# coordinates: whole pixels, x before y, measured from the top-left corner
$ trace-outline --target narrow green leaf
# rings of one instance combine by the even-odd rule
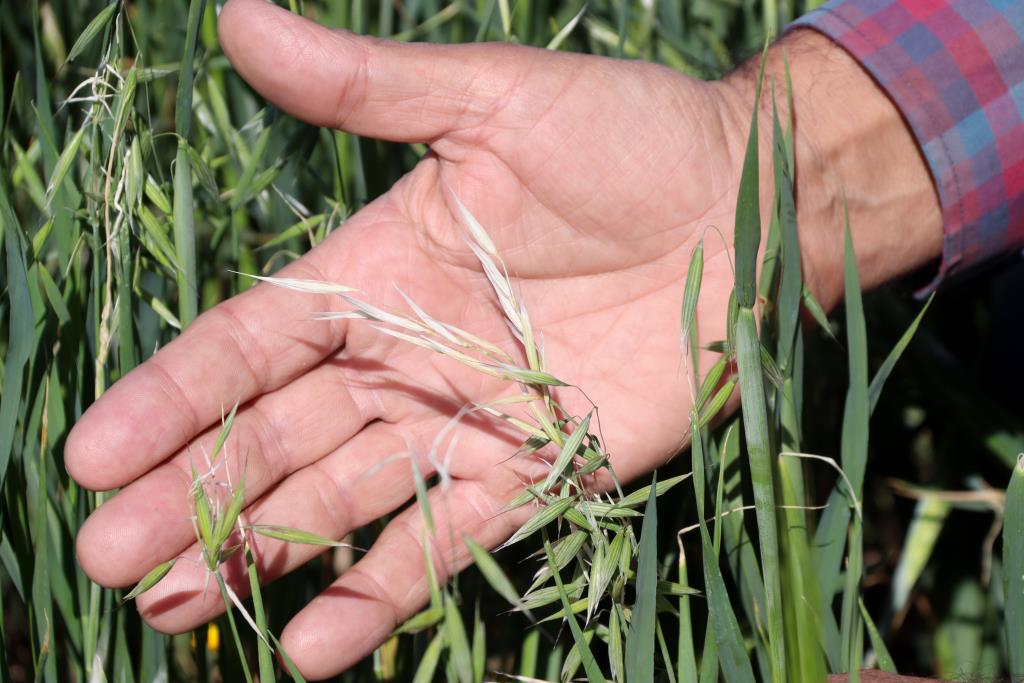
[[[693,636],[693,627],[690,606],[690,597],[686,595],[681,595],[678,602],[678,635],[676,659],[676,680],[682,682],[698,682],[697,657]],[[684,587],[689,585],[686,553],[682,543],[680,543],[677,565],[678,584]]]
[[[69,63],[75,60],[99,35],[105,28],[108,23],[121,4],[120,0],[115,0],[101,10],[90,22],[78,37],[72,47],[65,61]]]
[[[924,570],[946,521],[950,511],[950,503],[936,496],[925,496],[916,502],[914,516],[907,530],[897,566],[893,576],[890,607],[893,613],[897,613],[904,608],[914,586]]]
[[[189,139],[191,128],[194,76],[194,57],[198,42],[198,34],[200,25],[205,7],[205,0],[190,0],[186,28],[182,59],[179,65],[179,78],[176,91],[175,110],[175,131],[179,141],[179,145]]]
[[[54,311],[60,324],[65,325],[69,323],[71,319],[70,312],[58,287],[47,269],[41,263],[33,268],[34,269],[42,286],[47,299]]]
[[[858,600],[862,617],[867,629],[871,644],[874,651],[878,667],[882,671],[895,674],[898,673],[893,660],[878,629],[866,608],[862,599]]]
[[[845,402],[841,436],[841,466],[850,484],[850,492],[843,482],[838,482],[829,498],[828,507],[819,524],[815,539],[818,573],[823,600],[827,604],[835,589],[850,521],[851,496],[860,500],[867,457],[869,410],[866,328],[856,260],[847,216],[845,230],[844,276],[848,361],[850,381]],[[852,604],[847,611],[853,612]]]
[[[587,641],[575,618],[565,586],[562,581],[559,570],[556,570],[552,573],[573,639],[581,661],[590,683],[604,683],[605,680],[594,658]],[[554,558],[550,542],[547,538],[544,538],[544,547],[550,565],[554,566]]]
[[[761,237],[759,177],[758,113],[765,68],[765,59],[762,55],[747,142],[737,198],[735,221],[735,255],[736,261],[735,292],[737,303],[740,308],[751,308],[755,305],[757,255]]]
[[[188,150],[189,145],[185,138],[180,138],[178,144],[174,172],[174,189],[173,220],[176,263],[178,267],[177,274],[179,319],[183,327],[188,326],[198,316],[198,295],[194,203],[191,168],[191,160]]]
[[[413,683],[431,683],[435,678],[435,672],[445,645],[444,634],[440,631],[431,641],[423,653],[413,678]]]
[[[512,605],[517,607],[521,605],[520,595],[498,563],[489,552],[474,541],[467,535],[463,533],[463,540],[481,573],[494,590]]]
[[[761,345],[758,339],[753,311],[748,308],[741,308],[738,316],[736,334],[736,348],[744,431],[746,440],[756,515],[765,591],[769,645],[771,649],[772,676],[774,680],[784,680],[785,646],[783,634],[781,582],[778,539],[773,478],[774,468],[768,429],[768,418],[765,401],[761,360]]]
[[[755,679],[743,640],[742,633],[732,608],[723,577],[716,561],[713,547],[705,525],[701,529],[706,593],[711,625],[722,673],[727,683],[753,683]]]
[[[873,413],[885,383],[902,354],[909,344],[917,330],[924,316],[934,299],[934,292],[928,299],[925,304],[890,352],[877,371],[872,379],[868,389],[869,405],[869,413]]]
[[[285,650],[280,642],[269,630],[267,633],[284,662],[289,674],[296,683],[306,683],[305,679],[298,670],[293,661]]]
[[[644,518],[639,549],[639,555],[636,579],[636,597],[632,612],[631,622],[625,645],[625,664],[627,679],[631,683],[653,683],[654,673],[657,574],[657,531],[656,476],[655,472],[644,513]]]
[[[1009,654],[1008,669],[1013,672],[1024,672],[1024,453],[1013,470],[1006,492],[1003,531],[1003,565],[1005,604],[1005,625]]]
[[[471,650],[473,669],[473,681],[482,681],[484,676],[486,665],[486,633],[484,624],[480,617],[480,606],[478,601],[475,608],[474,615],[473,636]]]
[[[57,191],[61,187],[77,157],[86,128],[84,125],[75,134],[62,151],[55,167],[50,177],[46,192],[46,198],[47,208],[51,204]]]
[[[802,297],[803,305],[812,316],[819,326],[833,341],[837,341],[830,322],[826,313],[811,291],[805,285],[802,290]]]

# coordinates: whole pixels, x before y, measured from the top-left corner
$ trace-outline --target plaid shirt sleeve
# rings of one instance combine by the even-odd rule
[[[887,92],[908,121],[928,163],[942,206],[945,234],[943,256],[938,275],[929,290],[949,276],[1001,254],[1024,247],[1024,4],[1017,0],[833,0],[793,24],[822,31],[853,55]]]

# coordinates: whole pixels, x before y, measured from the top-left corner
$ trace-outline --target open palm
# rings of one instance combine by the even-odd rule
[[[513,351],[517,348],[465,236],[455,198],[460,198],[492,236],[542,341],[549,371],[584,390],[599,408],[607,449],[618,477],[629,480],[660,465],[684,443],[690,398],[679,346],[678,320],[684,277],[692,248],[711,226],[732,227],[742,123],[734,98],[723,86],[693,81],[661,67],[503,45],[441,46],[389,44],[324,29],[259,0],[233,0],[221,12],[221,35],[225,50],[242,75],[271,101],[304,120],[378,138],[429,143],[431,152],[399,183],[281,275],[327,280],[360,288],[370,303],[405,309],[399,289],[432,315]],[[435,439],[462,406],[508,394],[509,385],[387,336],[362,321],[315,321],[312,312],[343,309],[344,301],[260,285],[204,314],[179,338],[110,389],[82,418],[67,442],[66,463],[75,480],[92,489],[124,488],[90,518],[78,537],[78,558],[91,577],[107,586],[128,586],[161,561],[198,555],[189,518],[190,465],[213,446],[223,408],[241,400],[227,458],[234,477],[246,472],[247,522],[287,525],[337,538],[403,505],[414,493],[409,453],[429,475],[438,460],[428,457]],[[310,678],[331,675],[366,655],[428,598],[416,506],[395,517],[369,553],[294,619],[282,637],[289,654]],[[444,441],[446,482],[431,493],[440,533],[433,555],[443,576],[468,564],[462,532],[491,548],[507,538],[530,510],[497,514],[537,470],[509,458],[518,442],[489,421],[469,416]],[[211,618],[223,604],[205,591],[205,569],[180,561],[165,580],[137,601],[145,620],[162,631],[183,631]],[[725,245],[708,239],[701,318],[701,339],[724,337],[726,301],[732,277]],[[260,575],[271,580],[308,560],[317,548],[258,540]],[[578,391],[566,388],[559,398],[578,414],[590,406]],[[246,576],[229,576],[243,593]]]

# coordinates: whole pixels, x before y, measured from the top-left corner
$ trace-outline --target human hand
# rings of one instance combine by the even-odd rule
[[[458,195],[491,234],[543,340],[550,372],[586,390],[600,409],[607,449],[620,479],[629,480],[663,463],[684,443],[689,400],[679,347],[678,314],[689,253],[710,225],[731,232],[738,175],[753,97],[748,81],[701,83],[656,66],[501,45],[441,46],[391,44],[323,29],[259,0],[233,0],[221,12],[223,48],[244,77],[269,99],[301,119],[374,137],[429,143],[432,153],[398,184],[281,275],[340,282],[360,288],[373,304],[402,306],[395,284],[432,315],[513,350],[512,339],[463,234],[452,196]],[[492,400],[507,391],[507,385],[384,336],[359,321],[314,322],[310,315],[339,303],[260,285],[203,315],[183,335],[110,389],[84,416],[68,439],[65,462],[74,478],[91,489],[124,488],[89,519],[78,537],[78,560],[93,579],[107,586],[131,585],[156,564],[179,555],[196,558],[188,499],[191,459],[212,447],[223,407],[242,400],[230,443],[230,465],[236,478],[246,463],[246,521],[292,526],[336,538],[398,508],[414,494],[411,468],[398,452],[424,453],[463,403]],[[428,597],[416,507],[397,515],[367,555],[292,620],[281,639],[307,677],[324,677],[345,668],[372,650]],[[432,493],[437,525],[454,533],[437,535],[433,556],[443,577],[469,563],[461,532],[492,548],[510,535],[529,511],[496,514],[521,489],[524,472],[507,459],[517,444],[488,424],[467,420],[460,424],[449,467],[452,486]],[[142,616],[157,629],[174,632],[190,629],[222,611],[220,600],[205,598],[206,570],[181,561],[159,585],[137,601]],[[708,238],[699,322],[701,340],[724,338],[726,302],[733,278],[726,244]],[[260,577],[269,581],[306,561],[317,549],[259,539]],[[810,235],[805,268],[827,302],[835,299],[834,280],[817,259],[827,239]],[[562,400],[575,412],[586,412],[582,397],[568,390]],[[228,566],[228,580],[243,594],[248,579]],[[339,628],[356,614],[359,628]]]

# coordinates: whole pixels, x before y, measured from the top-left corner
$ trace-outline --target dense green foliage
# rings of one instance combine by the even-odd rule
[[[496,559],[475,547],[476,569],[433,591],[431,606],[343,680],[474,680],[500,672],[553,680],[575,675],[616,680],[818,680],[824,671],[868,665],[971,679],[1023,666],[1021,622],[1002,615],[1023,613],[1024,501],[1019,468],[1003,500],[1024,441],[1020,308],[1012,295],[1024,287],[1019,269],[940,295],[918,330],[919,305],[903,292],[861,297],[852,257],[846,262],[847,304],[829,332],[800,324],[802,289],[792,201],[793,173],[786,122],[776,121],[775,179],[745,174],[741,202],[774,179],[777,197],[761,282],[754,282],[759,227],[737,226],[737,306],[722,350],[739,371],[697,388],[694,449],[658,472],[658,488],[636,491],[594,524],[598,503],[540,492],[542,518]],[[0,223],[4,235],[0,272],[0,521],[0,680],[236,680],[275,668],[267,650],[241,620],[169,639],[145,627],[120,593],[92,585],[75,563],[74,534],[105,496],[78,488],[62,467],[62,445],[74,421],[103,390],[171,339],[198,314],[253,283],[229,271],[267,274],[309,249],[412,167],[426,150],[421,146],[383,143],[304,125],[265,105],[233,72],[216,43],[216,2],[37,0],[23,6],[0,4]],[[498,40],[656,61],[689,74],[712,78],[758,50],[767,35],[814,3],[741,0],[614,1],[480,0],[386,2],[293,0],[290,8],[327,24],[398,39],[443,42]],[[346,550],[338,549],[267,588],[245,607],[272,635],[331,579]],[[554,478],[573,478],[576,451],[600,467],[601,451],[581,414],[547,435],[567,454]],[[686,286],[682,328],[691,330],[702,263],[698,249]],[[743,414],[712,431],[706,426],[737,386],[742,388]],[[204,526],[212,566],[234,518]],[[525,614],[500,614],[510,602],[539,620],[561,611],[561,616],[530,628]],[[371,546],[379,525],[356,532],[355,545]],[[263,529],[269,535],[320,543],[293,530]],[[840,477],[828,462],[794,454],[822,454],[844,470]],[[998,540],[1005,508],[1009,543]],[[518,563],[534,550],[543,562]]]

